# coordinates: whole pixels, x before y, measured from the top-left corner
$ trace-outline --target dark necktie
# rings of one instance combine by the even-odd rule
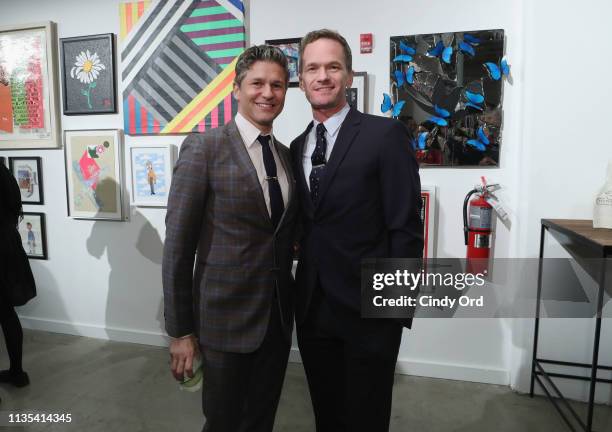
[[[270,201],[271,217],[273,224],[276,228],[281,218],[284,211],[284,204],[281,190],[277,175],[277,168],[270,146],[271,135],[260,135],[257,140],[261,143],[263,159],[266,173],[266,181],[268,181],[268,189]]]
[[[319,196],[319,189],[320,183],[326,163],[325,154],[326,156],[327,142],[325,135],[326,129],[323,123],[319,123],[316,128],[316,143],[315,148],[311,156],[312,167],[309,179],[310,181],[310,192],[313,203],[317,203]]]

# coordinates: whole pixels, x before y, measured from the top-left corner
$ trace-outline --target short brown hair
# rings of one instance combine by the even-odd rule
[[[303,67],[303,63],[302,59],[305,48],[308,44],[312,43],[320,39],[330,39],[338,42],[342,47],[344,52],[345,62],[348,71],[352,72],[352,57],[351,50],[345,38],[335,31],[327,29],[321,29],[307,33],[302,39],[300,43],[299,54],[299,71],[301,72]]]
[[[279,48],[268,45],[258,45],[247,48],[239,57],[235,66],[236,75],[234,81],[239,87],[250,67],[254,64],[259,61],[273,62],[279,65],[285,73],[285,86],[287,87],[289,80],[289,73],[288,62],[286,56]]]

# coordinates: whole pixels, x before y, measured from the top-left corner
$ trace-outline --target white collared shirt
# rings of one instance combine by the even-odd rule
[[[235,117],[235,122],[243,142],[255,169],[262,189],[268,213],[271,215],[271,209],[268,182],[266,179],[266,173],[261,145],[258,140],[259,135],[265,135],[255,126],[238,112]],[[284,204],[286,208],[289,197],[289,188],[287,176],[283,165],[280,160],[276,147],[274,136],[270,133],[272,135],[270,143],[271,150],[276,164],[277,172],[277,176],[280,186]]]
[[[341,126],[347,115],[350,109],[350,105],[347,103],[342,109],[323,122],[326,129],[325,136],[327,141],[327,145],[325,159],[329,161],[333,148]],[[313,126],[306,138],[306,142],[304,146],[303,159],[303,167],[307,185],[310,189],[309,179],[312,168],[311,156],[316,146],[316,129],[319,122],[313,119]]]

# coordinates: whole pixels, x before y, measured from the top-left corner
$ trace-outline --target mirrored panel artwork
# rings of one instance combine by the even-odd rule
[[[421,166],[463,167],[478,166],[499,166],[502,126],[503,82],[510,79],[510,67],[504,56],[504,29],[465,32],[425,34],[390,37],[390,95],[384,94],[381,110],[405,123],[412,133],[414,138],[411,144]]]

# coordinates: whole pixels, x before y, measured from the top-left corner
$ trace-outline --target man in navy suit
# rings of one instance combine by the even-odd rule
[[[333,30],[317,30],[309,33],[302,39],[300,49],[300,86],[312,107],[313,120],[305,131],[291,143],[291,152],[302,211],[303,231],[299,263],[296,276],[298,289],[296,314],[298,342],[309,385],[318,432],[384,432],[389,428],[394,371],[402,335],[402,325],[409,327],[411,321],[360,318],[360,267],[362,258],[421,258],[423,248],[422,225],[420,219],[420,182],[417,163],[411,149],[409,133],[403,124],[395,120],[361,113],[347,105],[345,93],[353,78],[351,52],[346,40]]]

